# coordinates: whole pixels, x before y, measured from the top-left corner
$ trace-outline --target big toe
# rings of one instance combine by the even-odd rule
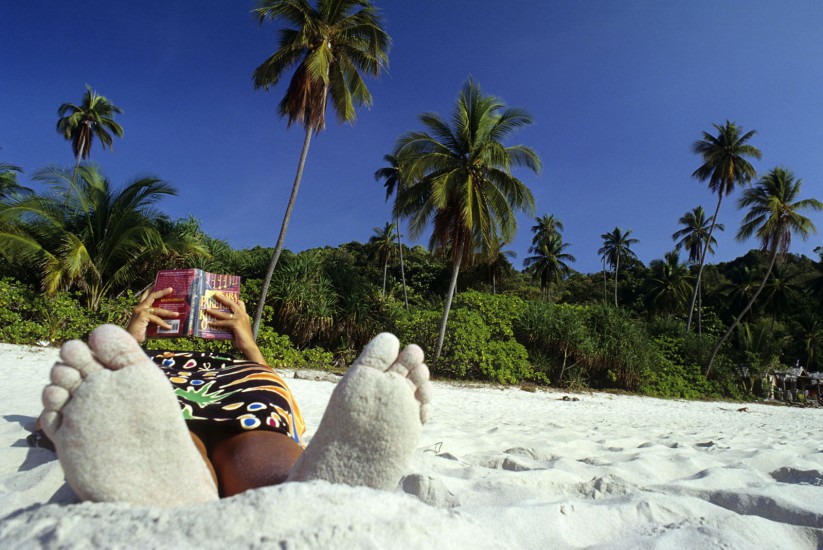
[[[399,341],[396,336],[390,333],[380,333],[366,345],[354,364],[374,368],[383,371],[388,370],[398,357],[399,347]]]
[[[94,330],[89,336],[89,345],[99,360],[107,367],[112,370],[117,370],[136,363],[149,361],[147,357],[135,339],[123,329],[114,325],[102,325]]]
[[[424,352],[417,344],[410,344],[403,349],[391,366],[389,370],[397,373],[405,377],[418,368],[424,362]]]

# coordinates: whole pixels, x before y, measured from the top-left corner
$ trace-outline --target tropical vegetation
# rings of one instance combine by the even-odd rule
[[[483,94],[478,84],[469,78],[463,86],[451,115],[451,124],[435,113],[423,113],[419,118],[427,131],[412,131],[402,135],[398,140],[394,154],[404,175],[395,205],[396,215],[409,221],[412,238],[416,238],[432,223],[430,245],[433,249],[448,250],[452,272],[434,355],[435,362],[439,359],[445,337],[446,325],[461,265],[477,251],[488,251],[493,243],[499,240],[510,243],[517,229],[515,213],[519,211],[531,213],[535,205],[531,191],[511,171],[512,167],[523,167],[539,174],[541,166],[537,154],[529,147],[522,145],[505,146],[503,142],[517,130],[532,123],[530,115],[522,109],[507,107],[494,96]]]

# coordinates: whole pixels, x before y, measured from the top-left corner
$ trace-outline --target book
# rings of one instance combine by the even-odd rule
[[[220,293],[235,302],[239,302],[240,277],[236,275],[216,274],[197,269],[184,270],[161,270],[157,274],[153,290],[160,290],[171,287],[172,293],[154,301],[152,307],[178,312],[179,317],[165,320],[172,328],[166,329],[155,324],[150,324],[147,330],[147,338],[158,338],[193,337],[224,340],[233,339],[233,332],[211,327],[207,324],[213,319],[204,312],[208,308],[230,312],[229,308],[216,300],[213,295]]]

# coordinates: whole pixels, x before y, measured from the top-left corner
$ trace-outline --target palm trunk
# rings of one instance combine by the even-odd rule
[[[435,365],[440,356],[445,336],[446,325],[455,289],[462,258],[463,245],[461,244],[457,248],[453,262],[453,270],[450,284],[446,299],[443,318],[441,323],[434,361]]]
[[[386,287],[387,273],[388,259],[388,255],[387,255],[385,260],[384,261],[383,283],[383,291],[382,293],[384,300],[386,296]]]
[[[687,332],[691,331],[690,330],[695,303],[700,288],[703,268],[706,256],[711,242],[713,231],[715,227],[723,197],[722,192],[719,194],[718,201],[707,238],[701,256],[695,288],[689,311],[689,314],[687,326]]]
[[[697,312],[698,316],[697,322],[698,332],[698,336],[702,335],[702,288],[698,288],[698,308]]]
[[[401,269],[401,277],[403,288],[405,306],[408,313],[409,309],[406,284],[404,268],[403,252],[401,240],[401,236],[399,223],[399,219],[396,219],[396,223],[398,232],[397,236],[400,259]]]
[[[713,349],[710,358],[705,374],[708,377],[719,349],[749,310],[763,289],[769,277],[777,257],[778,250],[776,245],[773,250],[767,271],[760,285],[744,309],[737,317],[733,323]]]
[[[69,201],[71,193],[75,186],[75,179],[80,163],[82,159],[83,149],[85,145],[85,136],[83,136],[78,154],[76,156],[76,161],[69,187],[64,203],[64,208],[68,206]]]
[[[495,271],[492,271],[492,275],[493,291],[493,295],[496,295],[496,276],[494,272]]]
[[[605,257],[604,255],[603,264],[603,269],[604,291],[604,306],[607,302],[607,279],[605,265]]]
[[[619,262],[619,255],[620,254],[616,255],[615,271],[614,278],[614,302],[616,308],[618,304],[617,299],[617,284],[618,280]]]
[[[258,333],[263,310],[266,301],[268,290],[272,276],[282,251],[289,222],[291,217],[302,176],[313,129],[311,126],[307,126],[303,145],[291,194],[283,220],[279,235],[262,287],[254,317],[252,330],[255,340]]]

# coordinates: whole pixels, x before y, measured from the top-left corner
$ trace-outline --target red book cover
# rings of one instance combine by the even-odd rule
[[[157,273],[154,290],[160,290],[171,287],[174,292],[153,302],[152,307],[178,312],[179,317],[165,320],[172,328],[168,330],[153,324],[148,327],[147,336],[151,338],[198,337],[208,339],[233,339],[233,333],[223,330],[215,329],[208,326],[209,317],[204,310],[210,308],[230,311],[228,307],[222,305],[214,299],[214,294],[220,292],[236,302],[239,300],[240,276],[208,273],[198,269],[188,269],[186,270],[162,270]]]

